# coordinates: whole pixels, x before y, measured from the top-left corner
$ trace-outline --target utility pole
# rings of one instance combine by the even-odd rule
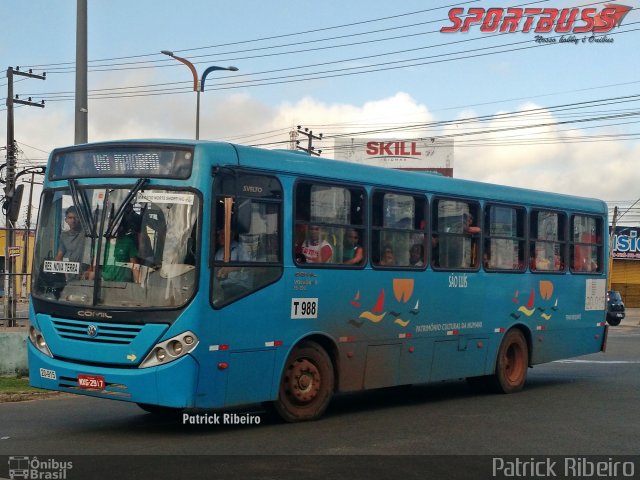
[[[9,66],[6,73],[8,83],[8,87],[6,104],[7,108],[7,143],[6,147],[7,153],[5,195],[6,218],[5,225],[5,292],[4,296],[5,316],[8,320],[9,326],[14,326],[16,308],[14,295],[15,291],[15,259],[12,255],[13,251],[9,248],[15,245],[15,233],[14,226],[15,218],[11,218],[12,202],[15,193],[16,169],[16,150],[14,132],[14,104],[44,108],[44,100],[39,103],[32,102],[30,97],[26,100],[20,100],[16,94],[14,99],[13,86],[13,79],[14,75],[45,80],[46,74],[39,75],[33,74],[31,70],[24,72],[20,71],[18,66],[15,70]]]
[[[88,114],[87,79],[88,60],[87,59],[87,0],[77,0],[76,50],[76,82],[75,105],[75,144],[88,143]]]
[[[35,176],[35,172],[31,172],[31,180],[22,182],[30,184],[28,206],[26,216],[26,222],[23,239],[24,248],[22,266],[22,273],[21,296],[22,298],[26,297],[28,288],[27,275],[29,256],[29,244],[31,236],[32,200],[33,202],[33,188],[35,184],[43,185],[41,182],[35,182],[34,178]]]
[[[297,148],[297,141],[298,134],[295,130],[291,130],[289,134],[290,135],[289,148],[291,150],[296,150]]]
[[[316,151],[312,144],[313,139],[318,140],[322,140],[323,134],[321,133],[317,136],[313,135],[313,131],[312,131],[305,127],[303,131],[301,126],[297,125],[297,133],[304,135],[308,138],[308,144],[307,148],[301,147],[299,145],[299,141],[296,141],[297,148],[308,153],[309,155],[313,155],[320,156],[322,150]]]

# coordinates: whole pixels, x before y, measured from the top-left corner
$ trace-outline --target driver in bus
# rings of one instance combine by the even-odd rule
[[[138,257],[137,239],[134,227],[125,216],[119,226],[115,238],[107,239],[104,251],[104,262],[102,266],[102,276],[103,280],[107,281],[130,282],[139,283],[140,279],[140,268]],[[95,271],[89,271],[86,275],[88,279],[94,279]]]
[[[85,236],[80,222],[78,216],[77,210],[75,206],[69,206],[65,213],[65,223],[68,225],[69,229],[61,232],[60,237],[59,248],[55,258],[56,261],[72,262],[80,264],[81,270],[84,270],[82,262],[84,250]],[[67,279],[76,278],[80,276],[75,275],[67,275]]]

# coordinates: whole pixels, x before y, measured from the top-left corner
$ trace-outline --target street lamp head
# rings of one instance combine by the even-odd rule
[[[200,91],[204,93],[205,80],[208,74],[213,71],[236,71],[240,70],[237,67],[233,66],[224,67],[216,66],[210,66],[203,72],[200,83]]]
[[[174,55],[172,51],[164,50],[162,50],[161,53],[166,55],[171,56],[173,57]]]

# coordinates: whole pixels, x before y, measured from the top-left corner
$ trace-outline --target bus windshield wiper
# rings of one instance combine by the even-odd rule
[[[121,220],[124,215],[126,208],[134,198],[139,191],[143,188],[145,184],[149,182],[149,179],[145,178],[140,178],[137,182],[135,186],[130,190],[125,198],[114,215],[110,217],[109,224],[104,235],[107,238],[114,238],[114,232],[119,224]]]
[[[73,202],[77,209],[78,216],[86,237],[97,238],[96,226],[90,211],[90,204],[85,191],[78,188],[77,180],[73,179],[69,179],[68,181]]]

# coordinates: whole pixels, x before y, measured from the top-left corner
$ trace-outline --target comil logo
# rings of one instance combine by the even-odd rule
[[[583,33],[604,34],[610,32],[615,26],[620,26],[622,21],[632,7],[618,4],[604,4],[601,8],[587,7],[561,8],[520,8],[516,7],[502,8],[467,8],[452,8],[448,15],[451,25],[441,27],[441,33],[469,32],[471,28],[479,27],[479,31],[485,33],[513,33],[517,32],[528,33],[585,34]]]

